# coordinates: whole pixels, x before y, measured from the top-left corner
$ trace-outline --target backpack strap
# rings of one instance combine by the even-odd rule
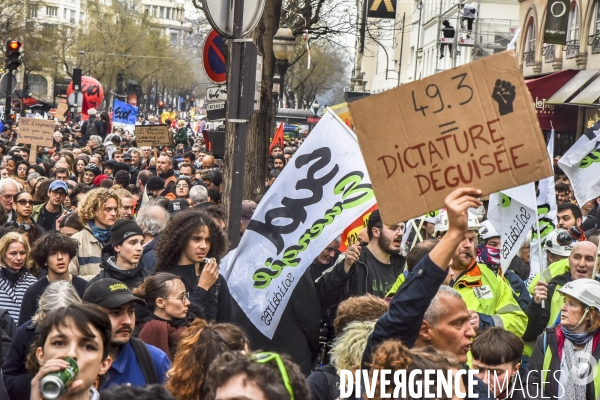
[[[154,362],[146,345],[143,341],[137,338],[131,337],[130,342],[136,355],[138,362],[141,367],[143,375],[147,385],[159,383]]]
[[[340,379],[335,368],[330,363],[321,367],[316,368],[315,371],[318,371],[324,374],[327,380],[328,390],[328,394],[330,399],[335,399],[339,398],[340,394]]]

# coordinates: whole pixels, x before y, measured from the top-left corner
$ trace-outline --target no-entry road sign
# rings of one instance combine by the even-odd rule
[[[203,63],[204,69],[209,79],[215,83],[222,84],[226,82],[226,68],[224,50],[224,38],[214,30],[211,30],[204,43],[203,52]]]

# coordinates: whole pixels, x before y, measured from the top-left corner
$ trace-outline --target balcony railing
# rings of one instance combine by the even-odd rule
[[[535,62],[535,50],[524,53],[524,59],[526,66],[530,66],[534,64]]]
[[[549,63],[555,60],[555,45],[551,44],[552,45],[545,45],[543,49],[543,53],[544,59],[546,63]]]
[[[573,58],[578,54],[579,48],[579,41],[577,40],[571,40],[566,42],[566,45],[563,46],[564,51],[565,49],[567,59],[572,58]]]
[[[592,54],[596,54],[600,53],[600,33],[596,33],[598,34],[590,35],[588,38],[588,45],[591,46]]]

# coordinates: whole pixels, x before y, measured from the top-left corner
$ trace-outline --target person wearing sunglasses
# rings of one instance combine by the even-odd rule
[[[147,305],[140,314],[137,323],[139,331],[139,338],[146,343],[157,347],[165,352],[173,361],[181,335],[191,321],[187,317],[189,303],[189,295],[182,280],[176,275],[162,272],[152,275],[145,279],[142,284],[133,290],[133,295],[145,301]]]
[[[244,399],[253,400],[307,400],[311,398],[306,380],[299,367],[291,361],[288,356],[269,352],[246,354],[242,352],[230,352],[221,354],[212,362],[208,371],[206,383],[209,391],[208,398],[218,400],[229,400],[240,399],[239,394],[244,392]]]
[[[19,231],[23,231],[27,236],[29,240],[29,244],[31,245],[42,235],[47,231],[44,228],[36,223],[31,217],[33,209],[33,197],[26,191],[21,191],[14,196],[13,207],[16,216],[15,220],[4,224],[8,227],[16,227]]]
[[[89,285],[99,280],[107,278],[117,279],[126,285],[130,290],[140,285],[149,274],[140,260],[143,252],[144,235],[142,230],[135,221],[129,220],[118,220],[112,227],[110,231],[110,235],[108,243],[102,248],[101,257],[102,261],[100,265],[101,270],[95,277],[90,280]]]

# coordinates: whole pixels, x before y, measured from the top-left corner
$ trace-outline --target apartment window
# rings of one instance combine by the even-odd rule
[[[593,32],[596,34],[600,34],[600,1],[596,1],[594,9],[594,13],[592,19],[593,28]]]
[[[535,28],[534,19],[531,17],[527,26],[526,35],[526,47],[524,56],[526,65],[529,66],[534,64],[535,60],[536,35]]]
[[[572,4],[569,16],[569,21],[567,35],[567,43],[565,47],[566,53],[566,58],[572,58],[576,56],[578,52],[579,46],[579,17],[578,4],[576,2],[572,3]]]
[[[166,14],[165,18],[168,19],[170,19],[170,13],[171,9],[172,8],[168,7],[166,9]]]
[[[46,8],[46,15],[49,16],[58,16],[58,7],[48,6]]]
[[[178,44],[178,39],[179,35],[178,32],[173,32],[170,34],[171,38],[171,43],[173,46],[177,46]]]
[[[68,17],[68,9],[66,8],[64,8],[63,17],[65,19],[69,18]]]
[[[157,16],[157,11],[158,7],[157,6],[153,6],[152,9],[152,17],[156,18]]]
[[[164,7],[160,7],[159,14],[159,18],[162,18],[160,19],[164,18]]]
[[[144,8],[144,13],[147,15],[151,14],[150,13],[150,6],[148,5],[147,4]]]
[[[31,92],[39,95],[43,95],[43,96],[47,95],[48,89],[48,84],[47,79],[40,75],[35,75],[31,74],[28,78],[28,82],[30,87]]]
[[[85,13],[81,12],[80,15],[80,23],[83,24],[85,19]]]

